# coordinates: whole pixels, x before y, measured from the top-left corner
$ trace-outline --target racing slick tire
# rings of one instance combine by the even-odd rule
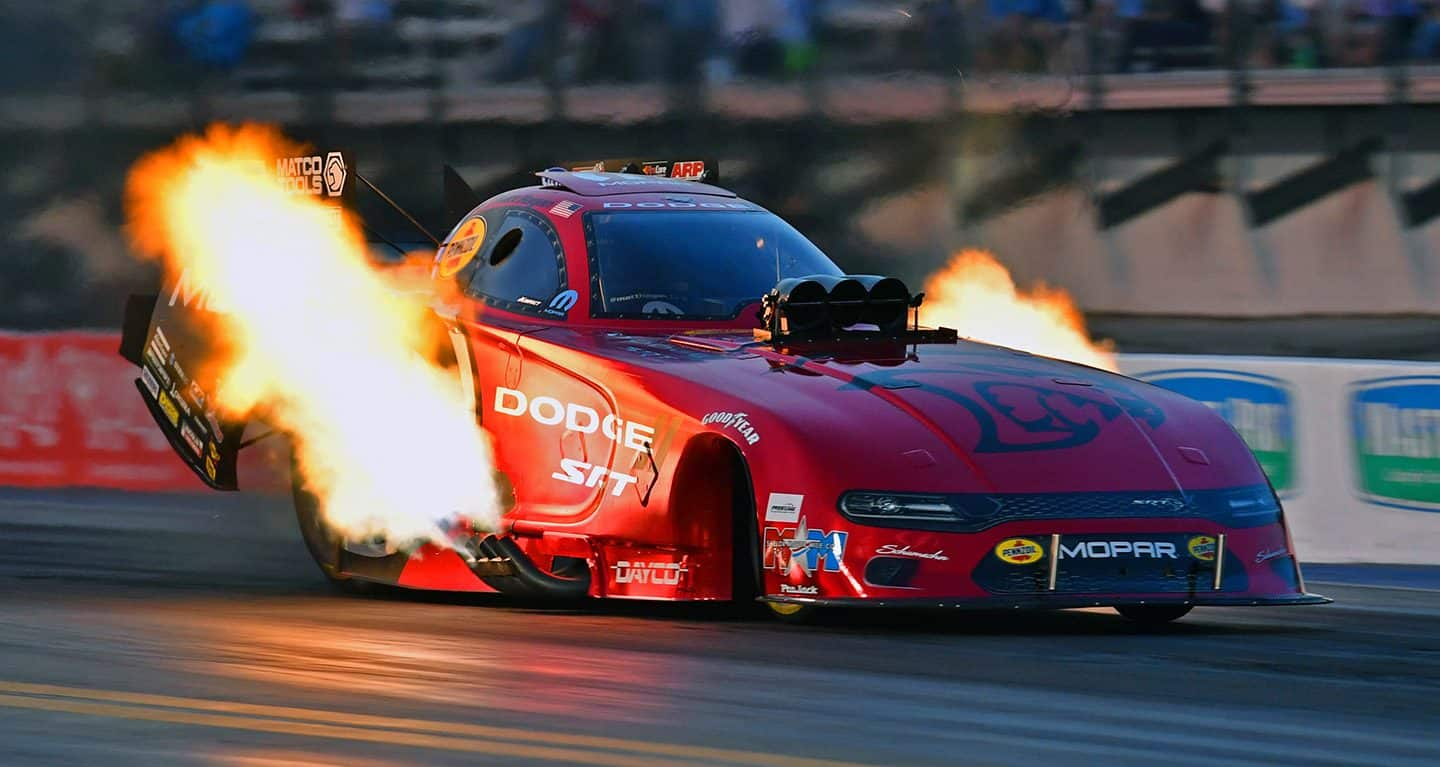
[[[765,604],[770,614],[782,622],[797,625],[802,625],[812,623],[821,615],[823,608],[813,605],[784,602],[773,602],[767,601]]]
[[[321,511],[319,498],[304,488],[298,469],[292,466],[291,477],[293,503],[299,528],[307,550],[329,583],[338,590],[348,593],[365,593],[372,590],[374,584],[344,575],[340,567],[340,554],[343,543],[342,535],[327,523]]]
[[[1121,605],[1114,608],[1121,616],[1133,622],[1143,626],[1159,626],[1173,622],[1187,615],[1192,609],[1193,605]]]

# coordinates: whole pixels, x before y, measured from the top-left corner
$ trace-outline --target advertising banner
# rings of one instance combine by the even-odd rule
[[[1250,447],[1282,497],[1295,541],[1304,561],[1440,564],[1440,363],[1209,356],[1121,355],[1120,366],[1124,373],[1201,400],[1226,418]]]

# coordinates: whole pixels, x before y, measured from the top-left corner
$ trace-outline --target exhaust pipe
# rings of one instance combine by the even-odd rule
[[[513,572],[507,575],[486,574],[472,567],[483,582],[505,595],[526,598],[540,598],[558,600],[578,600],[588,595],[591,580],[588,568],[578,577],[562,577],[545,572],[535,564],[511,538],[505,537],[487,536],[476,545],[487,558],[503,560],[509,563]]]

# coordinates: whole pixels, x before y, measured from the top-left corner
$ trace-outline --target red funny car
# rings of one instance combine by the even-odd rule
[[[473,393],[476,415],[494,436],[498,476],[512,503],[499,534],[474,538],[468,555],[428,546],[415,551],[344,539],[328,528],[312,497],[297,488],[296,509],[308,548],[330,578],[426,589],[493,591],[530,597],[764,601],[778,615],[795,617],[825,605],[1055,608],[1104,605],[1141,622],[1173,621],[1196,605],[1314,604],[1326,600],[1306,593],[1279,500],[1249,450],[1225,422],[1204,405],[1154,386],[1084,366],[958,339],[952,330],[919,328],[913,321],[920,299],[896,279],[847,275],[784,220],[724,189],[692,179],[714,177],[707,162],[633,164],[626,172],[552,170],[539,173],[540,185],[504,193],[476,206],[456,224],[435,259],[433,278],[456,282],[466,298],[446,323],[458,379]],[[131,301],[122,353],[145,369],[137,386],[177,451],[212,488],[233,489],[238,433],[221,427],[204,454],[189,446],[148,382],[184,376],[177,370],[157,371],[142,350],[164,329],[171,364],[187,343],[178,312],[149,297]]]

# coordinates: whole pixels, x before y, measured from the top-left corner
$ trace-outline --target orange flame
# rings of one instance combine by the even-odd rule
[[[163,262],[168,286],[180,281],[203,292],[225,342],[205,373],[219,383],[212,396],[223,412],[236,416],[254,413],[293,437],[297,462],[307,487],[321,499],[327,520],[343,534],[362,539],[380,536],[401,545],[427,540],[447,545],[451,524],[463,520],[480,530],[495,530],[500,522],[489,440],[478,426],[455,375],[422,358],[428,296],[400,289],[370,264],[358,221],[309,196],[286,191],[273,175],[274,158],[307,154],[271,128],[214,126],[202,136],[187,136],[135,163],[125,185],[128,232],[137,253]]]
[[[1039,283],[1027,292],[1018,289],[1009,271],[987,250],[965,249],[956,254],[944,268],[928,277],[925,284],[926,297],[921,309],[921,321],[928,325],[953,327],[964,337],[1113,371],[1117,369],[1112,343],[1091,341],[1083,317],[1066,291]]]

